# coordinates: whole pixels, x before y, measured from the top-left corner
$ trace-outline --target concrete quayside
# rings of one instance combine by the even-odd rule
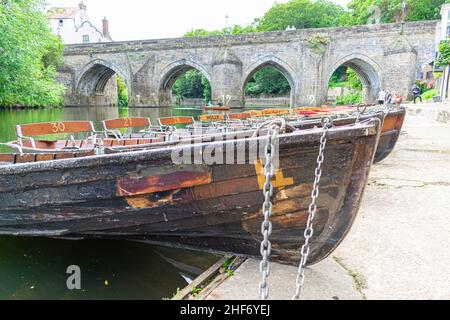
[[[448,238],[450,231],[450,215],[448,215],[450,186],[450,104],[423,104],[419,105],[406,105],[408,113],[401,136],[395,149],[389,157],[382,162],[373,166],[358,217],[349,235],[332,255],[320,263],[307,268],[305,285],[300,299],[309,300],[450,299],[450,275],[447,271],[450,260],[450,245]],[[252,259],[236,261],[236,270],[227,274],[223,272],[223,259],[177,295],[175,299],[238,300],[258,300],[259,261]],[[296,267],[272,263],[269,280],[271,300],[291,299],[295,289]]]

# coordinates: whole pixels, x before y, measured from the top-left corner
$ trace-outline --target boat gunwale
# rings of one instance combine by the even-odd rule
[[[0,165],[0,176],[5,175],[44,171],[56,169],[71,169],[76,165],[77,168],[87,167],[91,166],[93,161],[96,160],[95,165],[110,165],[116,163],[125,163],[132,162],[137,160],[141,161],[158,160],[154,156],[165,157],[176,150],[180,151],[188,147],[193,148],[205,145],[213,146],[218,145],[224,146],[228,144],[264,140],[265,136],[256,137],[209,142],[191,143],[187,144],[186,141],[179,141],[180,145],[155,149],[131,151],[119,153],[98,155],[67,159],[58,159],[46,161],[4,165]],[[376,135],[376,121],[380,118],[374,117],[368,119],[364,122],[357,123],[350,125],[334,127],[329,129],[327,137],[330,140],[334,140],[371,135]],[[312,143],[320,141],[321,136],[323,131],[322,128],[312,128],[279,135],[280,141],[280,146],[284,143],[291,143],[308,142]]]

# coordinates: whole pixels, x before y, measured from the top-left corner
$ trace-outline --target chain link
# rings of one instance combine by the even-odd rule
[[[267,300],[269,293],[269,288],[267,279],[270,274],[269,258],[271,253],[271,243],[268,239],[272,233],[272,223],[269,221],[272,214],[273,205],[271,201],[273,194],[273,186],[271,180],[275,173],[274,159],[276,147],[275,144],[277,137],[280,131],[280,126],[274,124],[269,127],[266,139],[265,154],[265,162],[264,169],[265,183],[263,187],[264,202],[262,208],[262,212],[264,216],[264,220],[261,226],[261,233],[263,237],[260,249],[262,260],[260,264],[260,269],[261,281],[259,285],[259,294],[261,300]]]
[[[308,210],[309,214],[308,215],[307,225],[304,234],[305,242],[301,249],[301,260],[299,265],[297,278],[296,281],[296,288],[295,293],[292,299],[295,300],[300,300],[300,293],[305,281],[305,268],[310,251],[310,241],[314,233],[313,224],[314,219],[317,209],[317,199],[319,195],[319,190],[322,173],[322,164],[324,160],[324,153],[327,142],[327,133],[332,124],[332,120],[326,117],[322,119],[323,130],[320,142],[319,154],[317,160],[317,166],[315,172],[315,178],[311,198],[312,200]]]

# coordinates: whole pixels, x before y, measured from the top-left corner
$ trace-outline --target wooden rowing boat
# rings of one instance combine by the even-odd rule
[[[406,109],[402,107],[401,108],[391,111],[387,113],[383,123],[382,130],[379,142],[375,156],[374,160],[376,163],[380,162],[390,155],[394,149],[400,136],[404,122],[406,114]]]
[[[374,160],[375,164],[384,160],[393,151],[399,138],[404,122],[406,114],[406,109],[403,107],[399,107],[385,112],[383,117],[381,117],[382,121],[382,129],[380,138]],[[344,126],[355,122],[355,117],[350,117],[348,118],[342,118],[334,120],[333,124],[336,126]],[[320,119],[315,119],[311,121],[304,121],[298,125],[303,129],[311,128],[316,126],[320,126]],[[372,111],[369,109],[366,114],[360,115],[360,122],[374,116],[379,109]]]
[[[261,137],[214,142],[204,142],[191,146],[175,146],[121,153],[0,166],[0,235],[39,236],[61,238],[116,238],[147,241],[172,246],[258,257],[260,253],[262,190],[264,179],[261,162],[248,161],[244,164],[192,164],[175,165],[172,160],[173,152],[192,150],[192,158],[201,151],[203,155],[213,148],[216,155],[225,150],[241,148],[248,154],[257,143],[264,145],[267,138]],[[348,233],[357,214],[379,137],[381,122],[375,117],[356,124],[331,128],[328,135],[315,228],[309,263],[315,263],[329,255]],[[274,206],[272,244],[272,260],[295,265],[299,262],[299,249],[302,244],[322,128],[312,128],[279,135],[280,165],[273,180],[275,189],[273,198]],[[32,157],[44,156],[31,153]]]
[[[229,111],[231,108],[228,106],[204,106],[202,107],[204,110],[219,111]]]

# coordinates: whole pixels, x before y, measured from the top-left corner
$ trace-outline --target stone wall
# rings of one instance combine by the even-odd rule
[[[320,105],[326,101],[329,77],[341,65],[346,65],[355,69],[363,80],[366,102],[374,101],[378,92],[382,87],[399,94],[408,95],[416,74],[423,63],[434,57],[436,21],[405,23],[403,30],[401,24],[385,24],[344,28],[330,28],[208,37],[150,40],[66,46],[64,62],[59,79],[68,86],[67,103],[81,101],[80,96],[91,96],[96,94],[103,85],[104,78],[110,74],[119,74],[126,82],[129,90],[131,106],[173,106],[171,87],[178,76],[193,68],[200,70],[211,83],[214,102],[224,101],[234,107],[241,107],[245,104],[244,87],[255,72],[266,66],[273,66],[285,75],[292,88],[290,105]],[[317,39],[322,39],[323,45],[317,45]]]

